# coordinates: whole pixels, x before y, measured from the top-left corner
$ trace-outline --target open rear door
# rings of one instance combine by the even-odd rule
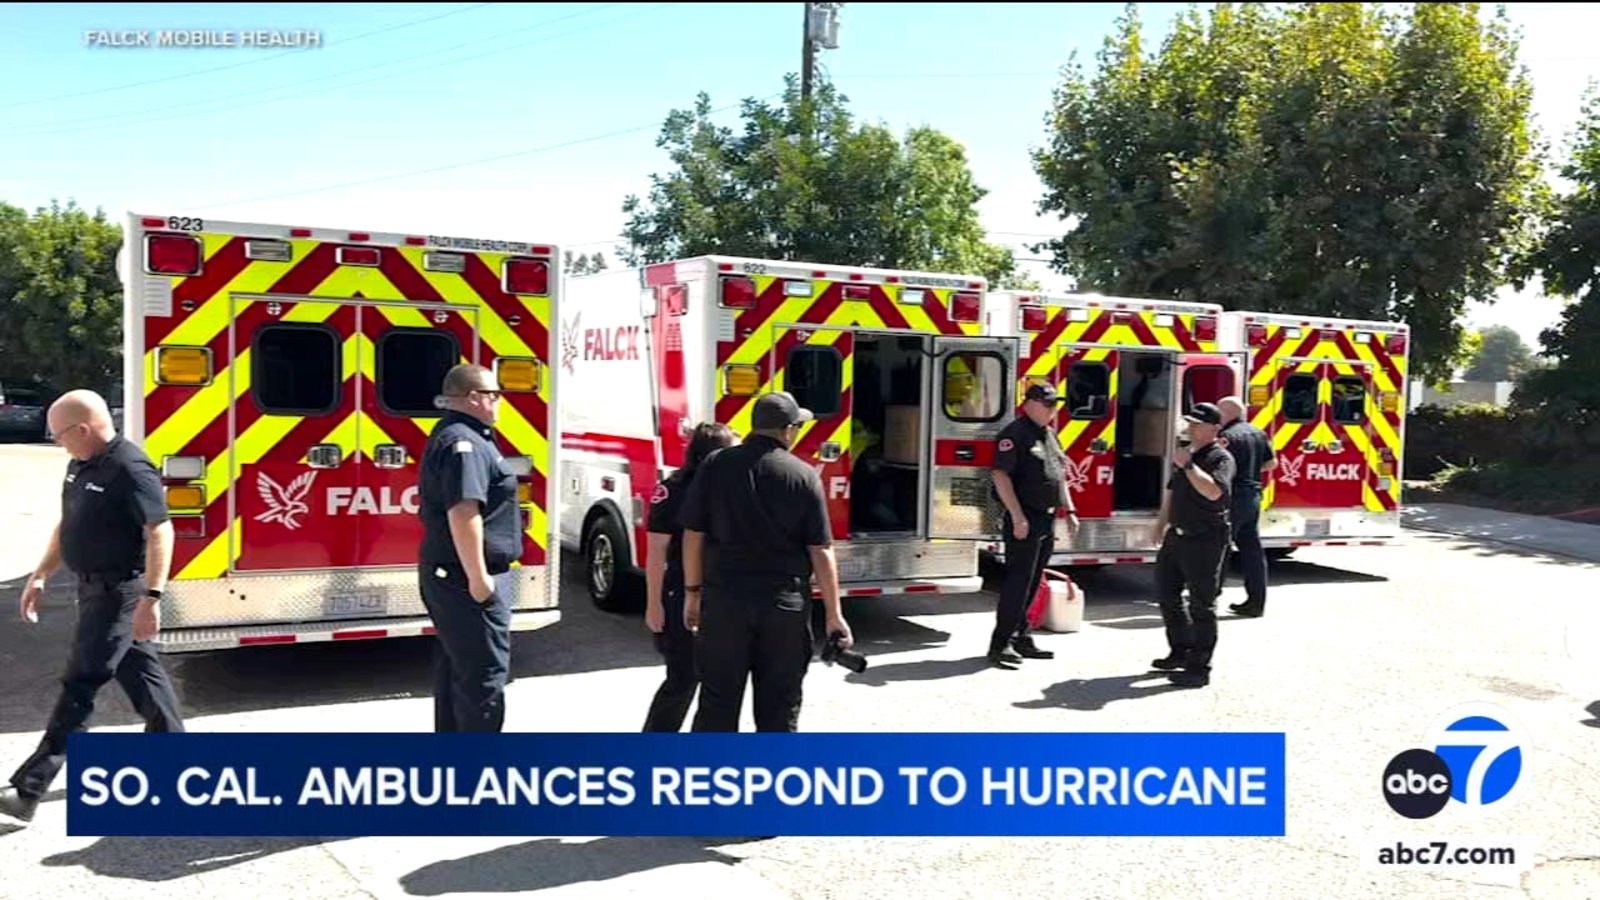
[[[1002,505],[993,493],[991,469],[999,432],[1015,418],[1017,343],[1008,339],[939,337],[934,340],[932,431],[929,452],[929,537],[971,540],[1003,540],[1001,521]]]
[[[1178,376],[1181,387],[1179,414],[1186,414],[1198,403],[1216,403],[1227,396],[1236,396],[1245,404],[1243,382],[1244,352],[1227,353],[1193,353],[1180,355],[1178,359]]]
[[[790,392],[801,407],[813,411],[815,418],[803,427],[791,452],[818,470],[826,493],[833,536],[837,541],[850,539],[850,470],[854,333],[840,328],[784,324],[773,328],[770,390]],[[731,425],[738,434],[749,428],[748,411]],[[751,398],[745,410],[752,409],[756,398]]]
[[[1110,516],[1114,508],[1116,475],[1118,468],[1118,375],[1120,363],[1119,351],[1113,348],[1066,344],[1059,347],[1058,380],[1064,387],[1065,401],[1057,415],[1058,436],[1067,458],[1065,475],[1079,518],[1104,518]]]

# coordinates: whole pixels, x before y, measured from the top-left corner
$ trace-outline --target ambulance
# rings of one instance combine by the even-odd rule
[[[447,370],[466,361],[492,368],[503,391],[495,437],[506,468],[518,478],[524,536],[521,558],[500,586],[513,610],[512,629],[535,629],[557,619],[558,554],[553,552],[559,369],[553,362],[552,329],[561,314],[560,250],[555,244],[361,231],[289,224],[246,224],[183,216],[130,214],[119,263],[124,289],[124,430],[160,470],[176,537],[169,583],[161,603],[160,650],[178,654],[252,646],[407,637],[433,633],[418,590],[418,462],[428,436],[442,414],[435,401]]]
[[[982,277],[713,256],[705,256],[567,279],[560,336],[563,391],[560,536],[563,546],[580,555],[591,600],[603,610],[636,609],[642,598],[649,503],[660,479],[682,464],[691,428],[704,420],[728,424],[739,437],[748,433],[755,398],[770,391],[786,390],[816,415],[802,430],[792,451],[817,469],[825,487],[843,594],[846,598],[980,591],[978,541],[998,538],[1000,505],[991,495],[989,470],[998,433],[1014,416],[1018,343],[986,335],[987,282]]]
[[[1054,384],[1066,400],[1057,418],[1058,433],[1068,458],[1066,477],[1081,523],[1075,539],[1068,539],[1064,522],[1058,522],[1053,565],[1095,566],[1152,563],[1159,548],[1153,529],[1165,500],[1172,451],[1186,434],[1182,415],[1196,404],[1236,395],[1246,401],[1248,419],[1272,437],[1280,468],[1266,481],[1260,530],[1269,554],[1280,557],[1308,545],[1378,545],[1398,537],[1399,465],[1403,437],[1406,325],[1226,311],[1220,305],[1081,294],[998,291],[991,294],[990,329],[995,336],[1014,335],[1020,342],[1021,390],[1035,380]],[[991,560],[1004,562],[1003,539],[983,545]]]

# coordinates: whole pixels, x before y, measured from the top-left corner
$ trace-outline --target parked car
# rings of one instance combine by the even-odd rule
[[[0,383],[0,439],[9,440],[37,441],[42,438],[48,440],[48,428],[46,418],[47,405],[44,391],[36,386],[25,383]]]

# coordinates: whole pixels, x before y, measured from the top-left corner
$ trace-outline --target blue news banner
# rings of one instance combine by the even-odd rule
[[[69,738],[68,834],[74,836],[778,836],[1281,836],[1285,834],[1285,739],[1283,733],[587,734],[154,734],[81,732]]]

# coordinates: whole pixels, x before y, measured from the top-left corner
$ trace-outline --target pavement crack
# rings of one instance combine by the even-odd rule
[[[378,895],[374,893],[368,888],[363,879],[356,874],[333,850],[329,843],[318,844],[320,850],[349,877],[355,888],[359,893],[371,900],[381,900]]]

